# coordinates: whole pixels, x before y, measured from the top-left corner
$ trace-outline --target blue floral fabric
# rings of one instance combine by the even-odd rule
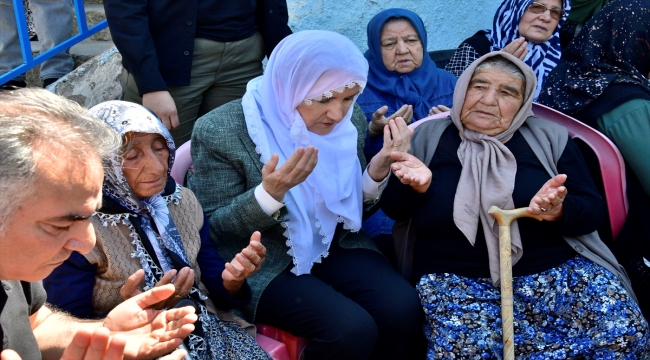
[[[637,305],[630,297],[616,276],[605,269],[585,258],[578,256],[557,267],[537,274],[513,278],[515,357],[519,359],[650,359],[650,330]],[[448,274],[429,274],[422,277],[417,287],[426,317],[424,331],[429,343],[427,355],[429,359],[501,359],[503,354],[500,290],[492,285],[491,280],[486,278],[469,278]]]

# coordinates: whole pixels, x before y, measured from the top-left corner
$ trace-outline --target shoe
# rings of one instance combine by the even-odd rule
[[[0,90],[6,90],[4,91],[15,90],[21,88],[25,88],[27,85],[25,81],[17,80],[11,80],[6,83],[0,86]]]
[[[58,78],[48,78],[43,80],[43,88],[46,88],[58,80],[60,79]]]

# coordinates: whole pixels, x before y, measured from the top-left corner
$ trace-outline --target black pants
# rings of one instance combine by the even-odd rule
[[[315,264],[310,275],[296,276],[289,271],[292,265],[274,279],[261,295],[256,314],[256,321],[274,326],[310,340],[304,352],[305,359],[425,359],[426,341],[422,333],[423,311],[414,288],[396,272],[382,255],[374,251],[365,249],[344,249],[332,243],[329,256],[319,264]]]

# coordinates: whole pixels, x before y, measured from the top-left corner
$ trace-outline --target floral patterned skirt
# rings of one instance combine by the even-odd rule
[[[637,304],[630,297],[616,275],[580,255],[557,267],[538,274],[513,278],[515,357],[521,359],[650,359],[650,329]],[[490,279],[468,278],[445,273],[441,274],[429,274],[422,277],[417,287],[426,317],[424,332],[428,340],[428,359],[501,359],[503,354],[500,290],[493,286]]]

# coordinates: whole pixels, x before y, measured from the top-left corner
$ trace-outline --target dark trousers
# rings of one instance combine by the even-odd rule
[[[329,256],[319,264],[315,264],[310,275],[296,276],[290,272],[291,266],[273,280],[263,292],[257,308],[256,321],[274,326],[310,340],[304,352],[305,359],[425,359],[426,341],[423,335],[423,311],[415,289],[395,271],[384,257],[375,251],[364,249],[344,249],[332,243]]]

